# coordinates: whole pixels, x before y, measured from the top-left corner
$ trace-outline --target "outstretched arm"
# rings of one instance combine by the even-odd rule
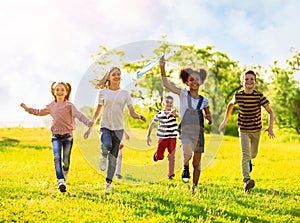
[[[165,61],[164,57],[161,57],[160,62],[159,60],[160,66],[161,74],[163,85],[166,88],[170,91],[178,95],[180,95],[180,93],[181,89],[170,83],[167,79],[167,77],[165,71]]]
[[[229,118],[233,109],[234,105],[234,104],[233,102],[229,102],[229,103],[226,110],[224,119],[220,125],[219,127],[219,131],[221,131],[225,126],[228,121]]]
[[[50,114],[49,110],[47,108],[43,109],[35,109],[27,107],[24,103],[21,103],[20,105],[24,110],[30,114],[32,114],[38,116],[44,116]]]
[[[268,133],[268,135],[270,138],[274,138],[275,136],[274,132],[273,131],[274,118],[275,116],[273,111],[269,105],[268,105],[264,106],[264,107],[268,113],[269,115],[269,125],[267,129],[265,131],[269,132]]]

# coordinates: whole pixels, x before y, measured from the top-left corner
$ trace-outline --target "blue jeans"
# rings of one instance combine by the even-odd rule
[[[64,179],[64,174],[63,176],[62,167],[64,171],[68,171],[69,170],[70,162],[70,158],[73,142],[73,138],[72,134],[66,134],[62,135],[58,134],[52,134],[52,147],[54,158],[54,165],[57,179]],[[63,162],[63,166],[62,165]]]
[[[101,155],[106,159],[108,159],[108,168],[107,172],[106,181],[107,182],[111,183],[116,169],[116,162],[119,150],[119,146],[122,139],[123,134],[124,130],[115,130],[113,131],[106,128],[102,128],[100,129],[101,133]]]

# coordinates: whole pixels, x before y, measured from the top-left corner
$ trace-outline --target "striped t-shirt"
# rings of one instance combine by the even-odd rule
[[[163,111],[159,111],[155,116],[154,115],[153,122],[159,123],[158,126],[158,128],[156,134],[158,138],[176,138],[177,136],[177,126],[176,117],[174,117],[171,113],[167,114],[162,110]]]
[[[234,103],[238,105],[239,109],[238,118],[238,126],[241,132],[255,132],[260,131],[262,127],[261,118],[261,106],[265,106],[269,104],[269,102],[265,96],[260,92],[256,90],[255,90],[250,94],[246,94],[243,90],[241,91],[237,91],[235,94],[234,99]]]

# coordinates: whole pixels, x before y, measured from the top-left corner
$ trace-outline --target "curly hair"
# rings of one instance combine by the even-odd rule
[[[198,69],[184,68],[185,69],[181,69],[179,73],[179,78],[181,79],[183,83],[186,83],[188,80],[188,76],[189,78],[190,74],[194,73],[198,75],[199,75],[200,79],[204,82],[207,76],[207,72],[206,70],[202,68]]]

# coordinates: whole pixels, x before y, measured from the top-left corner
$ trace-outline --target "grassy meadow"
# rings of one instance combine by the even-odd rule
[[[113,193],[105,193],[103,187],[105,178],[89,165],[82,154],[75,139],[71,159],[71,165],[66,193],[60,193],[57,187],[54,169],[49,129],[44,128],[0,128],[0,222],[163,222],[300,222],[300,136],[290,135],[285,131],[277,132],[277,138],[271,140],[263,133],[258,156],[253,162],[254,166],[251,176],[256,182],[256,186],[250,194],[244,194],[241,180],[240,159],[240,151],[238,138],[226,136],[224,137],[215,161],[202,171],[199,187],[193,196],[190,192],[190,184],[184,184],[180,178],[181,169],[177,169],[175,179],[171,180],[166,179],[153,183],[132,184],[113,181]],[[153,153],[149,153],[149,157],[143,158],[151,161]],[[125,152],[123,152],[124,159],[128,159]]]

